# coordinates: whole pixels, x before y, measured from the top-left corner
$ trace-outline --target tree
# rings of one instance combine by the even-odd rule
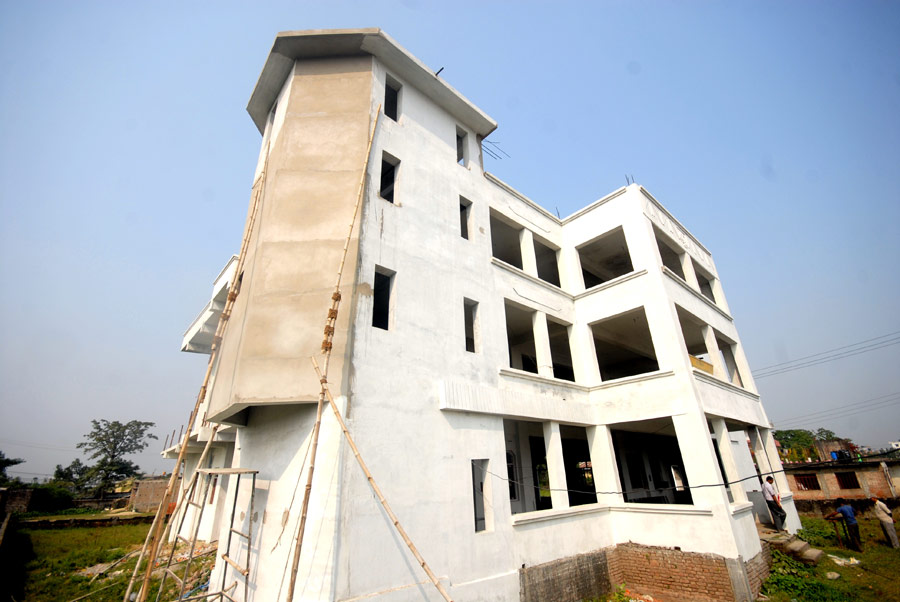
[[[139,468],[134,462],[124,459],[126,455],[137,453],[148,447],[149,442],[144,439],[157,439],[156,436],[147,432],[155,423],[133,420],[126,423],[102,419],[92,421],[92,431],[84,436],[86,441],[79,442],[76,446],[89,452],[88,459],[97,460],[96,464],[90,468],[88,475],[94,482],[94,492],[99,495],[111,488],[115,481],[139,474]]]
[[[7,468],[23,463],[26,460],[19,458],[7,458],[4,453],[0,450],[0,484],[3,484],[9,481],[8,477],[6,473]]]
[[[53,481],[77,494],[82,494],[86,493],[94,487],[91,481],[91,467],[82,463],[81,460],[76,458],[70,465],[64,468],[60,465],[56,465],[55,471],[53,477]]]
[[[814,437],[816,441],[830,441],[838,439],[837,435],[832,431],[824,428],[820,428],[815,431]]]
[[[781,445],[782,452],[787,459],[793,461],[802,461],[809,457],[818,457],[815,448],[815,437],[812,432],[804,429],[791,429],[787,430],[774,430],[772,433],[773,437],[778,440]]]

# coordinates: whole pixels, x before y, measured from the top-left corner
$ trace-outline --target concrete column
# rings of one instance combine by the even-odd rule
[[[622,489],[616,462],[614,448],[609,427],[605,425],[598,425],[586,429],[589,446],[594,483],[598,502],[608,504],[623,501]]]
[[[716,458],[705,417],[694,413],[675,415],[672,418],[689,486],[712,484],[720,482]],[[701,507],[709,507],[728,503],[727,495],[722,487],[705,487],[690,490],[694,504]]]
[[[553,509],[561,509],[569,507],[566,478],[559,423],[551,421],[543,423],[543,428],[550,488],[552,505]]]
[[[585,386],[596,386],[602,382],[594,344],[593,336],[590,326],[583,323],[577,322],[569,328],[570,346],[576,383]]]
[[[694,269],[693,262],[690,256],[687,252],[683,252],[679,257],[683,273],[684,273],[686,283],[693,289],[698,292],[700,292],[700,285],[696,273]]]
[[[730,315],[730,312],[720,280],[716,277],[714,277],[711,282],[711,287],[718,307]]]
[[[752,372],[748,361],[745,355],[741,344],[737,343],[732,348],[733,353],[737,368],[740,377],[743,384],[743,388],[754,393],[758,393],[752,376]]]
[[[713,367],[714,375],[723,380],[728,380],[728,374],[722,358],[715,335],[714,329],[708,325],[703,325],[702,331],[708,354]]]
[[[538,375],[549,377],[554,377],[551,352],[546,314],[542,312],[535,311],[532,315],[535,350],[538,367]]]
[[[780,495],[791,491],[788,483],[786,475],[782,472],[782,465],[775,444],[774,439],[771,434],[771,429],[765,428],[758,428],[759,434],[765,450],[772,472],[776,472],[773,476]]]
[[[582,274],[580,260],[577,249],[570,247],[564,246],[559,250],[558,257],[558,263],[561,287],[565,291],[570,294],[575,295],[585,291],[584,279]]]
[[[739,480],[739,473],[733,452],[731,439],[724,419],[720,418],[710,418],[713,427],[723,465],[726,473],[723,477],[725,478],[726,482],[733,482]],[[727,486],[731,492],[734,503],[739,503],[746,502],[748,498],[742,484],[736,482]]]
[[[770,463],[763,443],[759,433],[759,427],[755,427],[748,428],[748,432],[759,471],[762,475],[762,480],[765,482],[766,474],[772,472],[772,467]]]
[[[519,231],[519,240],[523,267],[523,271],[531,276],[538,277],[534,244],[533,233],[525,227]]]

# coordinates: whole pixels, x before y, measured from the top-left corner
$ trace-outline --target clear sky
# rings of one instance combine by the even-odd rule
[[[80,455],[75,446],[95,418],[154,420],[159,441],[136,460],[146,470],[171,470],[172,463],[158,458],[163,439],[187,420],[203,376],[207,356],[179,352],[181,335],[209,298],[213,279],[239,244],[261,137],[244,109],[277,31],[323,28],[381,27],[500,123],[492,137],[511,158],[485,160],[487,169],[545,207],[564,216],[625,184],[625,174],[633,175],[712,251],[751,366],[756,370],[900,331],[900,2],[432,2],[408,0],[401,2],[0,2],[0,451],[28,462],[13,468],[20,477],[44,476]],[[764,405],[776,426],[829,429],[875,448],[900,438],[900,345],[891,345],[843,359],[759,379]],[[848,415],[803,416],[845,406]]]

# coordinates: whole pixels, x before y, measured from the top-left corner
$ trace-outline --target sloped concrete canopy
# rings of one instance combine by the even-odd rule
[[[278,33],[246,109],[260,132],[264,131],[267,117],[277,96],[289,74],[295,60],[315,58],[368,55],[376,57],[390,70],[426,95],[482,138],[491,133],[497,126],[496,122],[402,47],[379,28],[291,31]]]

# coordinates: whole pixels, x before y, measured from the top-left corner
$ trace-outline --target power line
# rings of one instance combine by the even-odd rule
[[[829,409],[794,416],[780,420],[779,422],[792,422],[798,419],[804,419],[816,416],[820,414],[825,414],[837,411],[843,411],[853,407],[866,405],[872,403],[880,403],[887,398],[892,398],[900,394],[900,391],[899,391],[856,402],[850,403]]]
[[[875,410],[879,410],[884,409],[887,407],[900,404],[900,399],[892,401],[883,407],[872,407],[851,411],[844,414],[839,414],[832,416],[816,419],[819,420],[832,420],[840,418],[844,418],[855,415]],[[791,424],[802,424],[799,421]]]
[[[4,443],[26,447],[58,451],[66,451],[79,453],[80,450],[56,446],[33,442],[29,442],[11,439],[0,439],[0,443]]]
[[[795,359],[788,362],[783,362],[757,369],[755,372],[764,372],[774,368],[780,367],[834,352],[853,347],[866,343],[898,335],[900,335],[900,331],[894,332],[840,347],[831,350],[825,351]]]
[[[791,366],[787,366],[779,370],[771,370],[763,374],[753,373],[755,378],[758,380],[772,376],[789,372],[804,368],[813,366],[853,356],[883,348],[895,345],[900,344],[900,336],[895,339],[885,341],[859,349],[840,353],[814,360]]]

